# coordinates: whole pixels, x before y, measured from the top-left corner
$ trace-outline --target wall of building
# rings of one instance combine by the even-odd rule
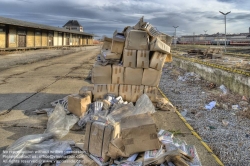
[[[35,39],[34,30],[28,29],[27,31],[27,35],[26,40],[27,38],[26,46],[29,47],[34,47],[35,41]]]
[[[5,48],[6,44],[6,31],[5,27],[1,27],[0,25],[0,48]]]
[[[13,48],[18,46],[18,39],[16,27],[12,26],[9,26],[9,36],[8,34],[9,40],[9,48]]]
[[[35,46],[38,47],[42,46],[42,41],[41,32],[35,32]]]
[[[48,46],[48,35],[46,31],[43,31],[42,34],[42,46]]]
[[[53,42],[54,46],[58,46],[58,32],[54,32],[54,37]]]

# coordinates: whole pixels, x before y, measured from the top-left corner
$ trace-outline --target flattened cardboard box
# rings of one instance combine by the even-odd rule
[[[123,84],[124,82],[123,76],[124,74],[124,68],[123,66],[113,65],[112,66],[112,84]]]
[[[131,94],[132,96],[131,89],[132,91],[131,86],[132,85],[120,85],[119,88],[119,96],[121,96],[122,97],[124,101],[129,101],[127,102],[131,101],[131,96],[132,98]]]
[[[92,74],[92,83],[97,84],[111,84],[112,71],[111,70],[111,65],[103,66],[96,63],[93,65]]]
[[[162,70],[162,68],[165,62],[165,60],[167,56],[167,54],[158,52],[154,52],[152,57],[150,61],[150,68],[152,68],[159,71],[160,70]]]
[[[142,81],[142,85],[151,86],[158,86],[160,81],[162,71],[159,71],[154,69],[148,68],[149,69],[144,69]]]
[[[120,60],[121,56],[121,54],[117,53],[112,53],[111,50],[102,50],[101,53],[105,60],[113,59],[114,60]]]
[[[131,102],[136,102],[138,99],[143,93],[144,89],[144,85],[132,85],[132,93]]]
[[[134,50],[130,50],[124,49],[123,54],[123,66],[126,67],[136,68],[136,52],[138,51]]]
[[[110,158],[107,156],[108,148],[110,142],[113,138],[113,132],[114,128],[110,125],[106,125],[105,123],[95,121],[93,122],[91,121],[87,122],[87,123],[85,135],[84,150],[85,150],[93,155],[97,156],[98,157],[102,157],[105,162]]]
[[[92,100],[96,101],[98,99],[103,99],[106,94],[108,93],[107,89],[107,85],[105,85],[95,84],[94,87],[94,89],[92,93],[93,93],[94,97],[94,99]]]
[[[105,50],[110,50],[111,48],[112,42],[104,41],[103,44],[102,49]]]
[[[157,87],[147,86],[145,86],[144,90],[144,94],[148,94],[147,95],[152,102],[157,102],[157,99],[158,91]]]
[[[150,43],[150,51],[156,51],[169,54],[170,52],[170,46],[169,46],[163,42],[158,38],[156,38],[151,42]]]
[[[68,97],[68,108],[69,112],[70,112],[79,117],[82,117],[88,109],[88,107],[91,102],[91,97],[89,95],[85,97],[83,97],[79,95],[71,95],[69,96]]]
[[[118,88],[119,90],[119,84],[107,84],[108,94],[112,94],[116,96],[116,98],[119,94],[118,91],[119,93]]]
[[[157,129],[155,124],[150,114],[138,114],[140,115],[135,115],[122,118],[120,126],[121,126],[121,135],[122,141],[125,147],[125,155],[129,155],[140,152],[146,152],[144,151],[159,149],[161,144],[160,143],[157,136]]]
[[[147,32],[138,30],[130,30],[127,37],[126,38],[125,45],[125,49],[134,50],[146,50],[150,49],[148,47],[148,36]]]
[[[137,53],[137,68],[149,68],[149,52],[151,51],[145,50],[138,50]]]
[[[124,84],[131,85],[141,85],[142,81],[143,71],[143,69],[139,68],[134,68],[126,67],[124,73]]]

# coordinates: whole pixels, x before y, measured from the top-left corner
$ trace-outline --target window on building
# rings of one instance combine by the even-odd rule
[[[9,39],[9,43],[15,43],[16,41],[16,35],[14,34],[10,34]]]

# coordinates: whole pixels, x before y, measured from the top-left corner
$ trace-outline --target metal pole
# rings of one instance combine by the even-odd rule
[[[175,29],[174,41],[175,47],[176,49],[176,41],[177,43],[176,36],[176,28],[178,28],[178,26],[173,26]]]
[[[224,13],[220,11],[219,12],[224,15],[225,27],[225,54],[226,52],[226,15],[230,13],[231,13],[231,11],[226,13]]]

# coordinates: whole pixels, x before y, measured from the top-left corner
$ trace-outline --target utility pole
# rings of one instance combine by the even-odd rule
[[[174,39],[175,49],[176,47],[176,41],[177,43],[176,36],[176,29],[180,26],[173,26],[175,29],[175,34]]]
[[[204,30],[205,34],[205,46],[206,44],[206,34],[207,30]]]
[[[219,12],[224,15],[225,25],[225,54],[226,52],[226,15],[230,13],[231,13],[231,11],[226,13],[224,13],[220,11]]]
[[[195,43],[194,44],[195,39],[195,32],[193,32],[193,46]]]

